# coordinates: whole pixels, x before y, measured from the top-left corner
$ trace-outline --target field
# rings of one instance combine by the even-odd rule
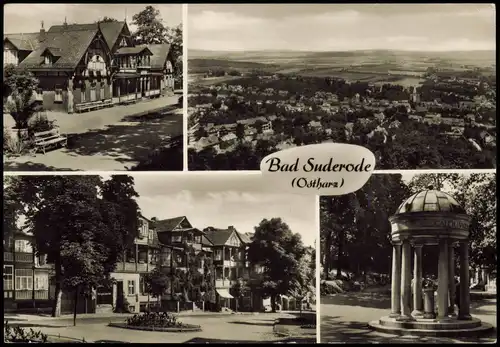
[[[225,52],[190,50],[189,55],[188,69],[191,74],[202,74],[212,70],[237,70],[243,73],[247,73],[253,70],[257,70],[269,73],[292,74],[315,77],[322,77],[333,76],[352,81],[361,81],[375,83],[396,83],[408,86],[421,84],[423,75],[429,67],[444,69],[454,72],[459,72],[469,70],[473,68],[480,68],[485,75],[492,75],[496,74],[495,57],[495,52],[485,51],[463,52],[424,52],[380,51],[324,52],[265,51],[257,52]],[[197,81],[203,83],[204,78]]]

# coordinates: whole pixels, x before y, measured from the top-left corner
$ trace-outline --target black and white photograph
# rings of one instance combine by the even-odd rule
[[[4,303],[4,342],[80,342],[95,343],[116,342],[139,343],[236,343],[251,342],[284,343],[316,343],[316,258],[315,245],[318,234],[317,196],[283,194],[272,190],[256,175],[189,173],[154,175],[136,173],[132,175],[20,175],[4,177],[4,244],[3,281]]]
[[[189,4],[187,25],[188,71],[188,132],[189,170],[258,170],[260,161],[268,154],[291,147],[329,142],[357,144],[369,148],[377,157],[377,169],[490,169],[496,167],[496,39],[495,8],[492,4]]]
[[[497,294],[496,289],[497,263],[496,228],[496,173],[428,173],[374,174],[362,189],[354,193],[336,197],[320,196],[320,308],[320,343],[495,343],[497,338]]]
[[[5,171],[179,171],[183,170],[183,43],[182,4],[157,5],[123,4],[11,4],[4,5],[3,42],[4,48],[3,71],[3,162]]]

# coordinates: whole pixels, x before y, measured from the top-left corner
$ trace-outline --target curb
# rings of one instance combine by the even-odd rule
[[[124,323],[109,323],[108,326],[118,328],[133,330],[149,331],[158,332],[181,332],[185,333],[194,332],[198,332],[202,331],[201,326],[195,326],[195,325],[183,327],[174,328],[164,327],[160,327],[138,326],[131,326]]]

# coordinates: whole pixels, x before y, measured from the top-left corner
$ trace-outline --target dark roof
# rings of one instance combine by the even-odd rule
[[[105,22],[85,24],[56,25],[51,27],[48,32],[51,33],[60,33],[70,31],[90,30],[94,30],[100,28],[104,38],[109,48],[112,49],[116,42],[126,23],[123,20],[118,22]]]
[[[205,234],[205,235],[209,241],[211,241],[214,246],[218,246],[225,245],[227,241],[233,232],[235,230],[226,229],[222,229],[208,228],[204,230]]]
[[[166,232],[171,231],[181,223],[186,217],[184,216],[179,216],[181,217],[177,217],[158,221],[155,224],[157,232]]]
[[[13,34],[4,34],[3,38],[8,40],[19,50],[25,50],[32,51],[36,49],[40,46],[39,37],[40,33],[15,33]]]
[[[49,46],[51,49],[56,48],[60,50],[60,58],[55,61],[50,67],[53,68],[75,68],[81,60],[98,31],[97,26],[95,29],[87,30],[78,30],[59,32],[50,32],[46,33],[46,38],[40,47],[28,55],[19,65],[20,67],[35,68],[44,68],[41,65],[43,61],[42,55]]]
[[[202,242],[201,242],[203,246],[213,246],[213,244],[204,234],[202,237]]]
[[[450,212],[460,214],[465,214],[465,210],[460,205],[452,196],[444,192],[437,190],[435,190],[430,187],[430,189],[418,192],[407,199],[401,204],[395,214],[418,212]]]
[[[122,47],[117,50],[115,54],[118,55],[132,55],[142,53],[144,50],[147,54],[151,55],[153,54],[148,47],[142,46],[137,46],[135,47]]]
[[[168,56],[170,51],[170,44],[150,44],[146,45],[141,45],[139,46],[146,47],[151,51],[153,55],[151,57],[151,68],[154,69],[163,69]]]
[[[248,244],[252,242],[251,237],[254,235],[247,233],[242,233],[238,232],[238,234],[243,243],[244,243]]]

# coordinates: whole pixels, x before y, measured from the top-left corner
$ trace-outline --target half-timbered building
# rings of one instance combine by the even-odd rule
[[[157,97],[173,92],[173,63],[169,45],[134,45],[131,33],[126,22],[99,22],[88,24],[63,24],[50,27],[47,31],[42,27],[39,33],[17,34],[4,34],[4,65],[12,64],[31,71],[41,82],[35,93],[37,100],[41,101],[46,110],[63,110],[69,113],[134,102],[147,98]]]

